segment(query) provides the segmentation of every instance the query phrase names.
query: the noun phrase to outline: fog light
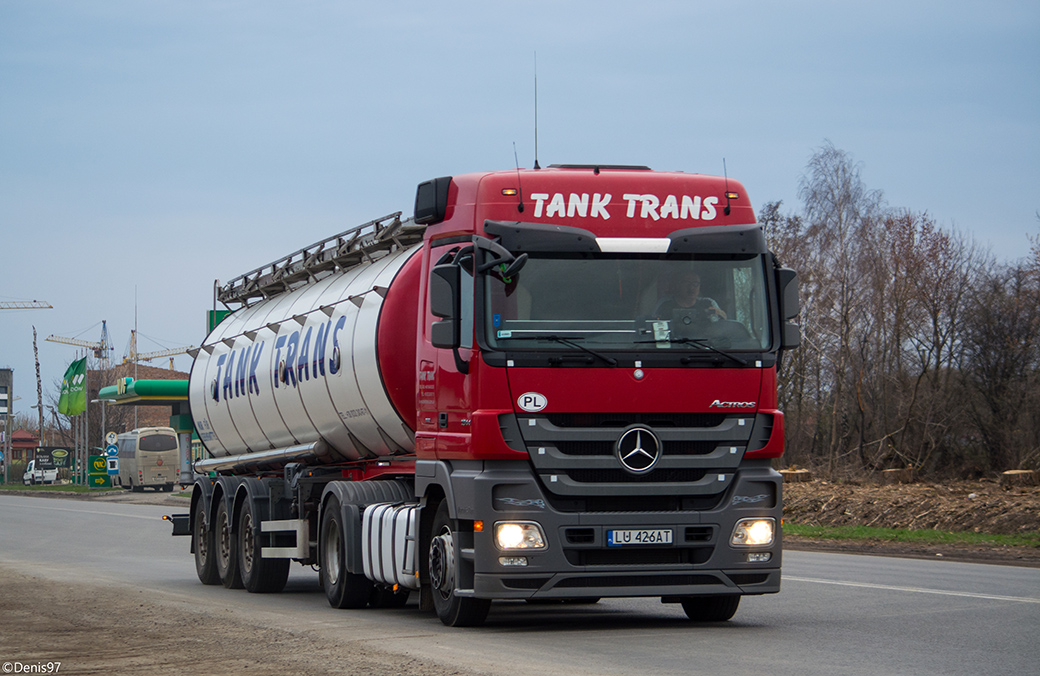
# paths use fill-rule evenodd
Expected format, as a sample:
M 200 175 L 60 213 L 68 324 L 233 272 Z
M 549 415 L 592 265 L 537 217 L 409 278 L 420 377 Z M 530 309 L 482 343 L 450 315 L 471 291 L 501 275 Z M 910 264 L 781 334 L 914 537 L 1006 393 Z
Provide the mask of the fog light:
M 771 558 L 771 552 L 753 552 L 747 554 L 747 561 L 750 563 L 761 563 L 768 562 Z
M 547 548 L 544 535 L 539 525 L 532 522 L 497 522 L 495 526 L 495 538 L 496 546 L 501 550 L 514 550 L 518 549 L 533 550 L 543 550 Z
M 500 565 L 513 567 L 514 566 L 528 566 L 528 561 L 526 557 L 501 556 L 498 560 Z
M 774 540 L 775 522 L 774 518 L 747 518 L 739 521 L 735 527 L 730 542 L 731 546 L 762 546 L 771 545 Z

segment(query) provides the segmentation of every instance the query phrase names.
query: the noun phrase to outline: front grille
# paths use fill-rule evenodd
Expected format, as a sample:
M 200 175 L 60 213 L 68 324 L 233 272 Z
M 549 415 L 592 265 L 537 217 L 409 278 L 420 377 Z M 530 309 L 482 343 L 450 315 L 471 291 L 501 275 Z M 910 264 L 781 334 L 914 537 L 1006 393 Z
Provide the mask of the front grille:
M 642 424 L 653 428 L 664 427 L 707 428 L 720 426 L 728 416 L 722 413 L 597 413 L 553 413 L 545 415 L 554 426 L 563 428 L 590 427 L 622 428 L 635 424 Z
M 728 413 L 554 413 L 517 416 L 516 445 L 522 444 L 529 452 L 531 461 L 547 492 L 562 500 L 575 499 L 593 500 L 597 496 L 611 495 L 628 499 L 665 498 L 659 506 L 646 506 L 648 510 L 672 511 L 678 506 L 666 498 L 695 498 L 701 501 L 696 505 L 681 505 L 680 509 L 710 509 L 730 487 L 750 443 L 762 436 L 761 429 L 772 417 L 765 414 L 732 412 Z M 624 466 L 615 449 L 623 434 L 636 424 L 646 427 L 648 444 L 654 455 L 652 469 L 643 473 L 635 473 Z M 605 511 L 626 511 L 624 507 L 617 509 L 603 503 L 599 508 Z
M 603 441 L 576 440 L 574 441 L 559 441 L 554 445 L 563 455 L 582 456 L 589 456 L 593 455 L 610 456 L 615 452 L 615 443 L 609 440 Z M 713 441 L 678 440 L 662 445 L 662 456 L 685 455 L 706 455 L 715 451 L 717 444 Z
M 709 560 L 713 551 L 713 547 L 699 547 L 695 548 L 619 548 L 597 549 L 573 549 L 564 552 L 571 565 L 586 566 L 655 565 L 677 565 L 702 564 Z
M 645 474 L 636 475 L 621 469 L 569 469 L 562 472 L 575 482 L 584 483 L 676 483 L 701 481 L 707 473 L 703 470 L 691 469 L 658 469 Z
M 676 496 L 657 496 L 653 495 L 639 496 L 590 496 L 582 498 L 561 498 L 551 495 L 547 499 L 555 511 L 573 513 L 629 513 L 634 512 L 659 513 L 693 511 L 707 511 L 716 509 L 724 497 L 720 494 L 686 497 Z

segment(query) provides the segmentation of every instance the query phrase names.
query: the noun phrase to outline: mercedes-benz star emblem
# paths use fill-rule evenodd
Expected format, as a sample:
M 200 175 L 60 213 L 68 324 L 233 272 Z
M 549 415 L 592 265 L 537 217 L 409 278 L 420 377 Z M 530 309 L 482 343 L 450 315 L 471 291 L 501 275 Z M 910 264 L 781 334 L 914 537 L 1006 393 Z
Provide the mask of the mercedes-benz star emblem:
M 615 446 L 616 455 L 624 468 L 633 474 L 642 474 L 651 470 L 659 459 L 661 447 L 659 439 L 650 429 L 643 427 L 633 427 L 624 432 L 618 440 Z

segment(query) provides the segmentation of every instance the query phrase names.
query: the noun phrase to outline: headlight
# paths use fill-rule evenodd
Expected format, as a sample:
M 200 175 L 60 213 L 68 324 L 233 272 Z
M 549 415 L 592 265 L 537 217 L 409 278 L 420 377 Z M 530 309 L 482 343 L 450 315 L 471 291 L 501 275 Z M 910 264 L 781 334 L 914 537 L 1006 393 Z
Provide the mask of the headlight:
M 735 527 L 730 542 L 731 546 L 766 546 L 773 544 L 775 529 L 775 520 L 771 518 L 747 518 L 739 521 Z
M 532 522 L 497 522 L 495 526 L 495 538 L 496 546 L 502 551 L 519 550 L 543 550 L 547 548 L 545 537 L 539 525 Z

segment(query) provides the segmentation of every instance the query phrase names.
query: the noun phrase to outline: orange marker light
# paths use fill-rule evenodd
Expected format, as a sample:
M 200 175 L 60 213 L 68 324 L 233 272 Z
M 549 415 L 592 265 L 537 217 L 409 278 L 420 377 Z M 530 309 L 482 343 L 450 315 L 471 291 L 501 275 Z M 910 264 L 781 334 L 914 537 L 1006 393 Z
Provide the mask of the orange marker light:
M 473 528 L 474 532 L 482 532 L 483 530 L 483 521 L 481 520 L 476 520 L 478 521 L 474 521 Z

